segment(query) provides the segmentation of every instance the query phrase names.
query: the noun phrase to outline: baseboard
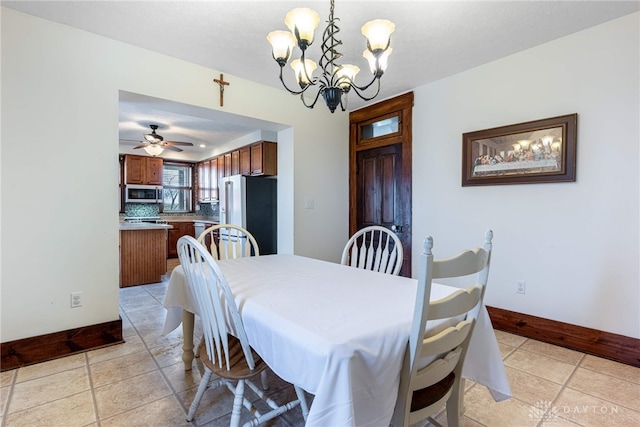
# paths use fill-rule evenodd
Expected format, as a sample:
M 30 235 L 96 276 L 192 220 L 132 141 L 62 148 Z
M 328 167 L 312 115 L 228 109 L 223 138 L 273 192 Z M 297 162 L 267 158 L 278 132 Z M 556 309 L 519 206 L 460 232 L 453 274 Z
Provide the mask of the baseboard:
M 604 358 L 631 365 L 640 368 L 640 339 L 633 338 L 625 336 L 574 325 L 488 306 L 486 306 L 494 328 L 500 330 L 556 345 Z
M 124 342 L 122 338 L 122 319 L 117 320 L 33 337 L 0 343 L 1 352 L 0 371 L 5 371 L 70 355 Z

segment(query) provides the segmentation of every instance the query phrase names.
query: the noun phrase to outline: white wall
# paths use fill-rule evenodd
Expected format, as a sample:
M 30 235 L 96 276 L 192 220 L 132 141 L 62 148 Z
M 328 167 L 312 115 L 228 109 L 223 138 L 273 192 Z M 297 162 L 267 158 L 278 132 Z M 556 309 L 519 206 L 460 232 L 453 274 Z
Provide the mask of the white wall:
M 640 338 L 639 213 L 639 102 L 640 96 L 639 41 L 640 15 L 636 13 L 415 89 L 414 132 L 413 261 L 417 263 L 424 235 L 434 235 L 436 256 L 451 256 L 458 248 L 480 244 L 486 227 L 494 230 L 494 253 L 486 303 L 492 306 L 633 337 Z M 462 133 L 578 112 L 577 181 L 572 183 L 461 187 Z M 526 295 L 515 294 L 516 282 L 526 280 Z
M 218 110 L 218 88 L 210 82 L 221 71 L 208 69 L 58 24 L 2 8 L 2 35 L 1 226 L 2 265 L 1 338 L 4 342 L 118 319 L 118 92 L 122 90 Z M 299 99 L 284 92 L 225 74 L 232 85 L 226 91 L 224 111 L 291 126 L 292 130 L 279 135 L 279 234 L 283 248 L 296 253 L 336 261 L 348 233 L 348 193 L 346 161 L 348 154 L 348 115 L 331 114 L 322 105 L 311 111 L 301 105 Z M 83 308 L 70 309 L 71 291 L 83 291 Z M 316 197 L 316 210 L 304 210 L 304 195 Z M 345 159 L 336 163 L 327 159 Z M 284 160 L 296 166 L 282 164 Z

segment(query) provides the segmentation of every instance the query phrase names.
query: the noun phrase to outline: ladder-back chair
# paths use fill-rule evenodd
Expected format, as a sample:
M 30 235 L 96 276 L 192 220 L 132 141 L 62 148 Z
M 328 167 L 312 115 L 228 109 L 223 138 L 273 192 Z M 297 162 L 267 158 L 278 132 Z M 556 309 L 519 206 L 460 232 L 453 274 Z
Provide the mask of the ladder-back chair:
M 268 367 L 257 353 L 250 347 L 243 323 L 230 288 L 222 272 L 216 262 L 206 248 L 191 236 L 183 236 L 178 241 L 178 254 L 189 287 L 196 302 L 204 333 L 205 344 L 199 352 L 205 371 L 187 416 L 188 421 L 193 420 L 203 395 L 208 388 L 214 388 L 224 385 L 235 395 L 230 425 L 235 427 L 239 425 L 243 405 L 253 417 L 243 426 L 257 426 L 299 405 L 306 421 L 308 410 L 303 390 L 294 386 L 298 398 L 283 405 L 278 405 L 250 380 L 263 372 Z M 245 395 L 245 384 L 270 407 L 263 415 Z M 210 382 L 213 373 L 217 379 Z
M 417 295 L 413 320 L 409 343 L 402 370 L 399 391 L 393 421 L 393 426 L 407 426 L 433 416 L 446 404 L 447 426 L 456 427 L 460 424 L 461 399 L 464 392 L 461 374 L 465 357 L 479 311 L 482 307 L 488 277 L 492 247 L 493 232 L 489 229 L 485 234 L 485 241 L 483 247 L 463 251 L 454 257 L 434 261 L 432 252 L 433 240 L 430 236 L 425 239 L 423 252 L 421 256 Z M 461 289 L 442 299 L 430 302 L 432 279 L 437 279 L 467 276 L 476 279 L 465 289 Z M 438 333 L 425 333 L 427 320 L 450 319 L 453 325 Z

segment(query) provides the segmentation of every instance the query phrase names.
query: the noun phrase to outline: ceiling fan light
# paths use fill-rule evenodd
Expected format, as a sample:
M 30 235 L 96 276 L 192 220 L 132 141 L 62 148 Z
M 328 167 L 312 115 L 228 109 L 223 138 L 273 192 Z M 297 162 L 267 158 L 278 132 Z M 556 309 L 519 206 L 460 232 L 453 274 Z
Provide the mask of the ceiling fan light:
M 366 23 L 365 23 L 361 29 L 362 34 L 367 38 L 368 48 L 374 52 L 377 50 L 385 50 L 389 46 L 391 33 L 395 32 L 395 26 L 391 21 L 384 19 L 377 19 Z
M 151 144 L 143 148 L 149 154 L 153 156 L 156 156 L 162 153 L 164 149 L 163 147 L 157 144 Z
M 273 57 L 278 63 L 282 62 L 286 63 L 287 62 L 296 43 L 293 35 L 288 31 L 272 31 L 267 37 L 268 40 L 272 47 L 272 53 Z
M 318 13 L 312 9 L 306 8 L 296 8 L 288 12 L 285 18 L 285 24 L 290 30 L 296 38 L 298 42 L 298 46 L 303 50 L 313 42 L 315 29 L 318 27 L 320 20 Z

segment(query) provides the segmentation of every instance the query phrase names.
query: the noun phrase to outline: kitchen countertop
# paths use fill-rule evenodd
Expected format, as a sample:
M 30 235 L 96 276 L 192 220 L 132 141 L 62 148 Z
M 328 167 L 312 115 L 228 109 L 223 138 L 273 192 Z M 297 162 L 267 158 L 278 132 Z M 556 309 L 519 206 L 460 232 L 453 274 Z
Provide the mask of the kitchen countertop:
M 119 222 L 119 230 L 140 230 L 163 229 L 172 229 L 173 226 L 166 224 L 144 223 L 139 223 Z
M 170 222 L 202 222 L 214 224 L 218 224 L 220 220 L 216 217 L 190 216 L 161 216 L 161 219 Z

